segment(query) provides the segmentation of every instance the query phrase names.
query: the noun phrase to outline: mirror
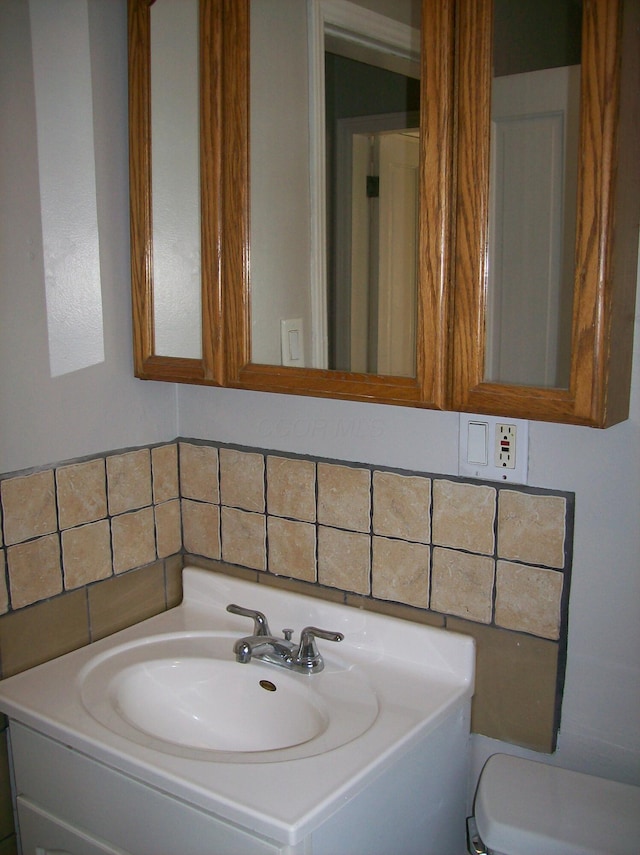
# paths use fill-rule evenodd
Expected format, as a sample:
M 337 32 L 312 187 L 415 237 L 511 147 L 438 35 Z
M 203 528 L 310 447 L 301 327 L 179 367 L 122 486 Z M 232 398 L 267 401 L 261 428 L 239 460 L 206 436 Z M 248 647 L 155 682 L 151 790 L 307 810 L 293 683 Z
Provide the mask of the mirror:
M 128 0 L 131 241 L 135 376 L 146 379 L 221 384 L 223 367 L 221 340 L 222 320 L 219 268 L 220 192 L 219 124 L 222 10 L 217 0 Z
M 151 265 L 153 272 L 153 308 L 156 352 L 160 355 L 200 359 L 202 355 L 201 280 L 201 250 L 199 140 L 199 53 L 198 49 L 199 15 L 199 0 L 156 0 L 150 10 L 151 48 L 151 144 L 152 180 L 151 187 L 153 235 Z
M 571 334 L 575 265 L 579 124 L 582 2 L 574 0 L 494 0 L 493 71 L 491 99 L 489 228 L 485 381 L 530 386 L 568 388 L 570 376 Z
M 456 0 L 457 69 L 455 260 L 453 268 L 450 355 L 451 380 L 448 406 L 454 410 L 605 427 L 628 416 L 634 281 L 637 258 L 638 163 L 637 142 L 638 7 L 614 0 L 591 0 L 586 4 L 569 0 Z M 508 200 L 501 219 L 509 218 L 514 207 L 510 186 L 499 190 L 497 157 L 511 156 L 509 139 L 500 139 L 502 123 L 495 110 L 501 78 L 556 70 L 569 65 L 568 78 L 580 76 L 578 156 L 569 153 L 570 132 L 559 134 L 557 117 L 573 110 L 571 92 L 576 82 L 567 84 L 569 108 L 550 106 L 546 94 L 541 103 L 511 109 L 518 138 L 519 111 L 530 114 L 537 150 L 524 148 L 525 155 L 506 163 L 506 173 L 516 186 L 523 171 L 543 166 L 539 187 L 523 185 L 526 202 L 516 200 L 516 207 L 552 210 L 545 220 L 551 234 L 540 231 L 541 216 L 528 224 L 518 209 L 506 229 L 516 232 L 503 263 L 498 245 L 501 195 Z M 520 341 L 511 342 L 512 352 L 495 366 L 497 328 L 505 323 L 513 306 Z M 526 263 L 540 274 L 532 303 L 519 294 L 510 273 Z M 528 64 L 515 67 L 507 54 L 504 65 L 498 39 Z M 570 169 L 560 178 L 562 161 L 578 171 L 574 188 Z M 555 302 L 558 320 L 548 324 L 545 316 Z M 492 294 L 493 282 L 505 270 L 508 274 Z M 575 198 L 575 226 L 566 227 Z M 570 342 L 568 359 L 556 342 Z M 571 330 L 564 319 L 571 303 Z M 519 243 L 529 252 L 519 259 Z M 565 287 L 573 268 L 573 287 Z M 542 262 L 530 256 L 539 250 Z M 518 372 L 508 374 L 512 364 Z
M 360 6 L 343 0 L 239 0 L 225 5 L 225 32 L 233 35 L 233 50 L 224 52 L 223 123 L 225 229 L 223 235 L 223 273 L 225 284 L 226 383 L 232 387 L 434 407 L 443 407 L 446 399 L 447 279 L 449 273 L 453 139 L 454 4 L 390 0 L 359 0 Z M 410 256 L 405 268 L 418 279 L 404 290 L 411 296 L 411 320 L 401 322 L 401 334 L 390 324 L 394 344 L 399 337 L 410 355 L 403 366 L 380 362 L 382 336 L 368 325 L 368 315 L 380 315 L 381 302 L 366 283 L 366 301 L 360 303 L 350 280 L 336 293 L 330 229 L 337 220 L 328 188 L 327 147 L 325 49 L 343 58 L 347 44 L 350 60 L 376 62 L 395 74 L 414 79 L 419 56 L 420 78 L 417 185 L 412 187 Z M 344 162 L 353 173 L 353 150 L 358 146 L 358 128 L 349 133 L 351 152 Z M 257 23 L 261 14 L 272 31 L 263 43 Z M 351 353 L 358 336 L 358 324 L 367 330 L 360 340 L 358 360 Z M 375 21 L 379 27 L 362 36 L 362 24 Z M 406 19 L 399 22 L 388 14 L 403 8 Z M 410 129 L 408 145 L 416 149 L 415 127 Z M 376 130 L 406 130 L 396 123 Z M 401 47 L 393 47 L 398 31 L 402 33 Z M 403 112 L 413 115 L 404 98 Z M 421 14 L 421 32 L 414 26 Z M 366 116 L 375 115 L 368 104 Z
M 250 62 L 251 354 L 254 363 L 416 377 L 418 191 L 420 78 L 420 0 L 381 3 L 314 0 L 250 0 Z
M 198 0 L 197 43 L 191 1 L 189 87 L 197 74 L 199 132 L 177 133 L 168 155 L 189 164 L 175 192 L 190 248 L 173 260 L 187 280 L 176 297 L 163 270 L 164 244 L 170 246 L 172 195 L 152 172 L 152 160 L 162 163 L 161 117 L 174 109 L 161 100 L 180 78 L 160 82 L 152 55 L 152 15 L 166 3 L 184 9 L 184 0 L 128 0 L 132 289 L 135 374 L 141 378 L 495 414 L 605 426 L 627 418 L 637 238 L 637 131 L 633 123 L 637 92 L 637 8 L 615 0 L 527 0 L 421 0 L 419 122 L 414 122 L 414 102 L 389 108 L 381 128 L 373 111 L 326 122 L 325 96 L 339 76 L 334 66 L 363 63 L 415 82 L 415 49 L 393 48 L 394 10 L 414 9 L 399 28 L 415 33 L 415 6 L 389 0 L 257 0 L 272 27 L 282 1 L 306 37 L 276 36 L 275 65 L 284 85 L 266 85 L 256 107 L 268 118 L 264 133 L 250 107 L 250 0 Z M 415 151 L 417 130 L 417 189 L 412 178 L 413 208 L 405 259 L 408 288 L 395 287 L 406 271 L 393 271 L 390 289 L 368 274 L 381 266 L 383 240 L 390 227 L 376 228 L 377 174 L 365 167 L 380 161 L 389 138 Z M 560 106 L 515 104 L 499 110 L 502 84 L 518 77 L 568 66 L 567 82 L 547 87 L 565 93 Z M 523 109 L 538 122 L 534 145 L 512 157 Z M 177 342 L 157 326 L 163 313 L 171 324 L 179 314 L 191 340 Z M 412 305 L 400 313 L 400 330 L 386 322 L 383 295 Z M 384 27 L 363 37 L 347 15 L 355 8 L 357 21 L 382 19 Z M 571 137 L 578 74 L 580 91 L 578 157 Z M 403 339 L 400 360 L 384 354 L 384 327 L 393 346 Z M 521 186 L 522 175 L 542 161 L 544 178 Z M 282 152 L 268 143 L 273 127 L 286 132 Z M 534 298 L 520 287 L 530 269 L 536 271 Z M 531 35 L 537 28 L 560 36 L 537 45 Z M 305 66 L 299 79 L 286 68 L 291 55 Z M 356 203 L 349 186 L 363 186 L 370 194 Z M 550 205 L 551 234 L 539 228 Z M 537 219 L 525 220 L 522 209 L 538 211 Z M 254 96 L 266 80 L 253 79 Z M 270 234 L 271 219 L 285 228 Z M 543 10 L 535 27 L 527 17 Z M 273 341 L 262 351 L 265 329 Z M 515 335 L 505 335 L 515 318 Z

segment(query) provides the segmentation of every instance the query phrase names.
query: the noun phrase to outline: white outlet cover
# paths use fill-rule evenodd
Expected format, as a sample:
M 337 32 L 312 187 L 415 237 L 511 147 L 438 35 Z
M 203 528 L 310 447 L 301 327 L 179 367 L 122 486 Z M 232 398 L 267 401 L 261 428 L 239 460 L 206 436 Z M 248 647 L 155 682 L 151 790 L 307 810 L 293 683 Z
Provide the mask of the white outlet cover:
M 459 420 L 458 465 L 458 476 L 510 483 L 528 484 L 528 421 L 502 416 L 497 417 L 480 414 L 461 413 Z M 496 430 L 498 425 L 513 425 L 515 429 L 515 468 L 505 468 L 497 465 L 495 452 L 496 446 Z M 470 427 L 481 425 L 486 427 L 487 446 L 486 463 L 477 463 L 479 455 L 476 447 L 470 455 L 469 442 Z

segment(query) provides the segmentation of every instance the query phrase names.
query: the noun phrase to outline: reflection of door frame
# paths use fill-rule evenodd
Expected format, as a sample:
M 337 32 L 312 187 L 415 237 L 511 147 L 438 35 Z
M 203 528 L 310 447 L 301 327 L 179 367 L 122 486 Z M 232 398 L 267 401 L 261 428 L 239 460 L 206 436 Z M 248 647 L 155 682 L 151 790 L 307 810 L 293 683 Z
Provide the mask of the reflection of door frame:
M 490 381 L 547 387 L 568 385 L 571 332 L 577 187 L 580 66 L 563 66 L 495 78 L 493 85 L 492 102 L 488 299 L 485 377 Z M 537 170 L 533 150 L 527 152 L 522 139 L 535 139 L 535 153 L 539 158 Z M 512 230 L 509 240 L 504 235 L 505 224 Z
M 354 136 L 373 135 L 386 131 L 403 130 L 415 124 L 417 115 L 404 112 L 341 119 L 337 122 L 335 189 L 336 197 L 335 282 L 350 283 L 352 287 L 336 290 L 336 312 L 343 322 L 337 329 L 336 355 L 339 364 L 353 365 L 352 336 L 358 337 L 357 320 L 351 316 L 354 301 L 359 302 L 366 316 L 365 325 L 370 328 L 372 321 L 377 326 L 377 311 L 370 303 L 367 295 L 354 293 L 352 262 L 352 213 L 353 203 L 352 184 L 353 144 Z M 373 371 L 372 367 L 360 365 L 352 370 Z M 369 337 L 361 329 L 360 336 Z
M 326 212 L 327 208 L 326 187 L 325 73 L 324 60 L 326 35 L 345 44 L 350 44 L 380 55 L 388 55 L 408 63 L 417 63 L 420 55 L 420 31 L 369 10 L 348 0 L 307 0 L 308 13 L 310 166 L 311 216 L 311 342 L 312 366 L 328 367 L 327 279 L 326 260 Z

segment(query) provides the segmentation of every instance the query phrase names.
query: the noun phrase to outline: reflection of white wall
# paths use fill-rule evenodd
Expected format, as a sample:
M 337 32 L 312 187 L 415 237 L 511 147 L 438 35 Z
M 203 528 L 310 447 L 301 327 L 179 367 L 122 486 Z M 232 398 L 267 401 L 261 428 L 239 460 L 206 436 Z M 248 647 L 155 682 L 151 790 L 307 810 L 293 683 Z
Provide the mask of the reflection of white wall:
M 306 4 L 296 0 L 251 0 L 251 113 L 250 117 L 251 157 L 251 260 L 253 361 L 280 365 L 280 319 L 304 318 L 306 348 L 310 346 L 310 209 L 308 73 Z M 309 364 L 309 349 L 305 363 Z
M 199 101 L 198 0 L 164 0 L 151 6 L 151 73 L 153 268 L 155 331 L 155 354 L 199 358 L 202 354 L 201 325 L 201 263 L 199 169 Z

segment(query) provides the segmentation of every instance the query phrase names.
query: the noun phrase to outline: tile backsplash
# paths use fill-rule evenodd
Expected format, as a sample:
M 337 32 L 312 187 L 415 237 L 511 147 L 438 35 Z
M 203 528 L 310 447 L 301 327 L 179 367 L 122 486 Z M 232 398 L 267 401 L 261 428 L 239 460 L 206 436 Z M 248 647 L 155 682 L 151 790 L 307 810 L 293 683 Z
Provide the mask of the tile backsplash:
M 202 556 L 377 599 L 391 601 L 558 641 L 563 624 L 563 604 L 568 588 L 572 500 L 569 495 L 496 484 L 471 483 L 442 476 L 382 470 L 375 467 L 289 457 L 274 453 L 225 448 L 217 449 L 180 440 L 179 449 L 185 550 Z
M 1 477 L 0 544 L 5 572 L 0 575 L 0 651 L 3 677 L 46 657 L 47 633 L 32 642 L 34 625 L 52 628 L 49 640 L 54 656 L 179 602 L 179 570 L 185 557 L 219 571 L 249 574 L 264 583 L 298 587 L 310 593 L 471 634 L 476 638 L 478 669 L 472 726 L 475 731 L 549 752 L 555 746 L 564 669 L 573 526 L 573 494 L 277 453 L 185 439 L 157 446 L 138 448 Z M 58 619 L 78 628 L 57 641 L 53 629 Z

